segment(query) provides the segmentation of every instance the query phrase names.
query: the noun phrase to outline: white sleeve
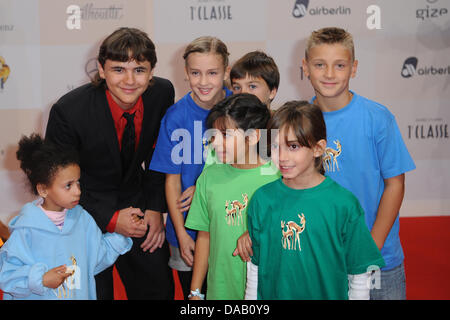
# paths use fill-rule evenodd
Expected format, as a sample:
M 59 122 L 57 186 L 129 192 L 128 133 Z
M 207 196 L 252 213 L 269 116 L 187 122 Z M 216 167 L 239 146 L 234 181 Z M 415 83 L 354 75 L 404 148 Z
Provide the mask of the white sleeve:
M 370 272 L 360 274 L 356 275 L 348 275 L 349 285 L 349 289 L 348 294 L 349 300 L 370 300 L 370 288 L 369 284 L 370 280 Z
M 257 296 L 258 276 L 258 266 L 253 264 L 250 260 L 250 262 L 247 262 L 247 278 L 245 294 L 245 300 L 257 300 Z

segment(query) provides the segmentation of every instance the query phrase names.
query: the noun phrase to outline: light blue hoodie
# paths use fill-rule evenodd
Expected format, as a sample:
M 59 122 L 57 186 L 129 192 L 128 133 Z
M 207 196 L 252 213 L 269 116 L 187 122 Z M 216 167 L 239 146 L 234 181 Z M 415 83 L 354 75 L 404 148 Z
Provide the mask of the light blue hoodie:
M 36 204 L 37 200 L 25 205 L 19 214 L 10 223 L 11 236 L 0 250 L 0 289 L 4 291 L 4 299 L 48 300 L 65 299 L 83 300 L 96 299 L 95 275 L 112 265 L 120 255 L 130 251 L 132 244 L 132 240 L 117 233 L 107 233 L 103 234 L 90 214 L 79 205 L 67 211 L 62 231 L 55 225 Z M 69 269 L 76 271 L 57 289 L 43 287 L 42 280 L 44 273 L 51 269 L 65 264 Z

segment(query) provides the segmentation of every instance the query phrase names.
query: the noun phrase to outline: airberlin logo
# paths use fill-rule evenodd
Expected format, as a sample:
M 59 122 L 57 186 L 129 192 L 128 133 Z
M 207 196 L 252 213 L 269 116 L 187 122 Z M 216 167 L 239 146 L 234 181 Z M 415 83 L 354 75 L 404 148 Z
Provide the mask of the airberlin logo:
M 404 61 L 403 66 L 401 72 L 401 76 L 405 78 L 410 78 L 415 75 L 424 76 L 429 76 L 450 75 L 450 65 L 446 66 L 432 66 L 418 67 L 418 57 L 409 57 Z
M 292 13 L 292 15 L 296 18 L 300 18 L 306 15 L 309 3 L 309 0 L 296 0 Z
M 296 0 L 292 12 L 293 17 L 298 18 L 302 18 L 308 13 L 313 16 L 324 15 L 351 15 L 351 8 L 340 5 L 338 7 L 328 8 L 330 7 L 320 6 L 312 7 L 308 9 L 310 0 Z
M 409 78 L 413 76 L 415 74 L 418 62 L 418 59 L 415 57 L 410 57 L 405 60 L 405 61 L 402 68 L 401 75 L 405 78 Z

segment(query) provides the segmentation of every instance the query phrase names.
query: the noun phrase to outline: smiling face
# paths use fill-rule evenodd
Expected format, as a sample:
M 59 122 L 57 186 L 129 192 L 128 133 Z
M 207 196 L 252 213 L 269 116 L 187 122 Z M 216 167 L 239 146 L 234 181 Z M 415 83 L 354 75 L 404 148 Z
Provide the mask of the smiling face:
M 246 93 L 252 94 L 258 97 L 261 102 L 265 104 L 269 107 L 271 102 L 274 98 L 278 90 L 275 88 L 271 90 L 263 78 L 259 77 L 252 77 L 248 75 L 244 78 L 236 79 L 232 79 L 232 88 L 233 94 Z
M 300 144 L 294 131 L 290 128 L 283 127 L 275 138 L 271 145 L 271 150 L 272 160 L 279 169 L 285 184 L 290 187 L 296 189 L 304 188 L 313 185 L 321 176 L 315 165 L 315 159 L 321 156 L 325 147 L 326 141 L 322 140 L 313 147 L 309 148 Z
M 192 52 L 187 56 L 186 61 L 185 73 L 192 90 L 192 97 L 196 104 L 203 108 L 208 110 L 225 97 L 225 93 L 223 90 L 223 82 L 229 78 L 229 67 L 225 68 L 223 60 L 219 54 L 211 53 Z
M 126 62 L 115 61 L 107 59 L 103 67 L 98 63 L 99 74 L 102 79 L 104 79 L 114 101 L 124 110 L 128 110 L 132 108 L 143 93 L 146 90 L 153 75 L 153 69 L 148 61 L 139 62 L 135 60 L 131 60 Z
M 337 43 L 335 44 L 320 44 L 309 49 L 308 54 L 308 60 L 303 59 L 303 69 L 306 76 L 310 78 L 311 83 L 315 91 L 318 103 L 321 107 L 328 106 L 333 106 L 333 109 L 337 110 L 347 105 L 351 99 L 351 94 L 349 91 L 349 80 L 356 75 L 357 65 L 357 61 L 352 61 L 352 55 L 349 49 L 341 44 Z M 326 111 L 333 111 L 331 110 L 323 110 Z
M 37 185 L 37 189 L 40 196 L 44 198 L 44 202 L 42 206 L 44 209 L 52 211 L 61 211 L 64 209 L 70 209 L 76 206 L 79 202 L 81 193 L 79 181 L 80 177 L 80 166 L 72 164 L 65 167 L 61 168 L 56 172 L 50 185 L 48 186 L 40 184 Z

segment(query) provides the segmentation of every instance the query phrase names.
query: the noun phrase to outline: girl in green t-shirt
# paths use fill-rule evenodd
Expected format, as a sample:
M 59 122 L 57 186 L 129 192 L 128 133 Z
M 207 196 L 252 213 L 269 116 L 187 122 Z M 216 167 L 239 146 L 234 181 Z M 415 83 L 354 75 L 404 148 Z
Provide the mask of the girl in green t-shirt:
M 384 261 L 365 223 L 364 212 L 355 196 L 329 178 L 324 176 L 323 163 L 333 162 L 338 155 L 326 151 L 326 128 L 321 109 L 304 101 L 290 101 L 276 111 L 268 126 L 271 133 L 271 150 L 272 160 L 280 170 L 283 177 L 258 189 L 249 204 L 248 211 L 248 226 L 253 252 L 251 260 L 248 264 L 246 299 L 369 299 L 370 279 L 371 272 L 384 266 Z
M 261 157 L 259 142 L 270 118 L 270 110 L 256 96 L 249 94 L 236 94 L 223 100 L 213 107 L 207 118 L 207 127 L 214 129 L 208 132 L 213 133 L 212 144 L 219 162 L 208 165 L 197 180 L 193 200 L 184 226 L 198 231 L 194 254 L 194 260 L 190 299 L 199 299 L 204 297 L 199 291 L 208 273 L 206 299 L 244 299 L 246 276 L 246 264 L 238 257 L 232 255 L 237 240 L 247 229 L 247 218 L 246 214 L 247 206 L 255 190 L 264 185 L 275 180 L 279 177 L 279 172 Z

